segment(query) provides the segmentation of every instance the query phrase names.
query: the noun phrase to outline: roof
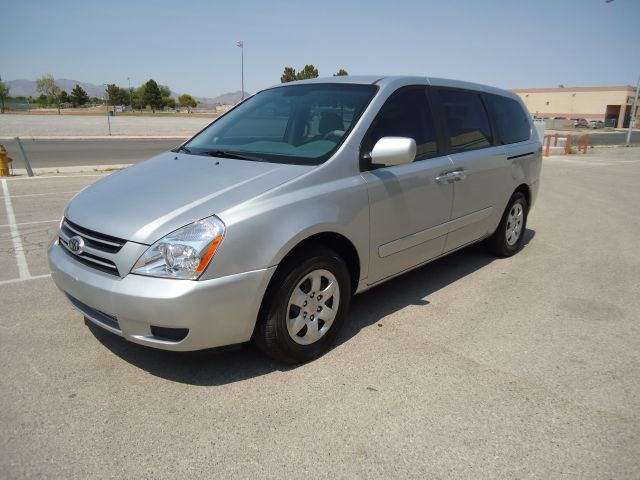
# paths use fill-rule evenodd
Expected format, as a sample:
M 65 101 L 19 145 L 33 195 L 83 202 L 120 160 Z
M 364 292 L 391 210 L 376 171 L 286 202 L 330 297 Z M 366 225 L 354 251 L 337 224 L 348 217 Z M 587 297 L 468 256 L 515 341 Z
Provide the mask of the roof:
M 539 88 L 511 89 L 512 92 L 519 93 L 552 93 L 557 92 L 561 93 L 565 92 L 592 92 L 615 91 L 628 91 L 635 92 L 635 88 L 632 86 L 627 85 L 623 86 L 605 86 L 583 87 L 571 87 Z
M 391 88 L 395 89 L 404 85 L 428 85 L 466 89 L 498 94 L 500 95 L 518 98 L 515 94 L 509 91 L 486 85 L 464 81 L 423 76 L 402 76 L 368 75 L 350 75 L 346 76 L 321 77 L 275 85 L 269 88 L 278 88 L 286 85 L 307 84 L 337 83 L 348 84 L 373 84 L 378 85 L 384 88 Z

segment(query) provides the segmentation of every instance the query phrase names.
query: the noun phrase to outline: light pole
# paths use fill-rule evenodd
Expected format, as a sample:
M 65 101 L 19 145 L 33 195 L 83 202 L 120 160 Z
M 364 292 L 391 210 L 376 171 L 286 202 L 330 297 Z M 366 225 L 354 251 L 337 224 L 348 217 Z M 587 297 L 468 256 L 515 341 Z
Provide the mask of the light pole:
M 634 99 L 631 110 L 631 114 L 629 124 L 625 145 L 629 147 L 633 127 L 635 126 L 636 112 L 638 101 L 638 95 L 640 88 L 640 75 L 636 86 L 636 90 Z
M 636 87 L 635 95 L 631 110 L 631 114 L 629 124 L 625 145 L 628 147 L 630 143 L 631 135 L 634 124 L 635 126 L 636 111 L 638 100 L 638 95 L 640 87 L 640 75 L 638 81 Z M 609 4 L 613 2 L 613 0 L 605 0 L 605 3 Z M 626 105 L 620 107 L 626 109 Z M 623 122 L 624 120 L 624 113 L 623 115 Z
M 130 77 L 127 77 L 128 83 L 128 87 L 130 102 L 130 107 L 133 112 L 132 99 L 132 95 L 130 83 Z
M 241 96 L 241 101 L 244 100 L 244 78 L 243 59 L 244 43 L 242 40 L 237 42 L 237 46 L 241 49 L 241 82 L 242 87 Z

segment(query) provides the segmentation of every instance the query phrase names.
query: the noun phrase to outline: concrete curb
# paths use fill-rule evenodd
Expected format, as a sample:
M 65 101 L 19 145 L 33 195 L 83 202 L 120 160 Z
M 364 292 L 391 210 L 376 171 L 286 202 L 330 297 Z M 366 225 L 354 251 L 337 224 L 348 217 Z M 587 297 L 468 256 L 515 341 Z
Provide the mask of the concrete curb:
M 114 164 L 112 165 L 96 165 L 74 166 L 35 168 L 33 170 L 35 176 L 57 174 L 95 173 L 107 173 L 124 169 L 133 164 Z M 551 156 L 543 158 L 559 158 L 569 156 L 576 157 L 583 154 L 564 155 L 564 147 L 551 147 L 550 152 Z M 600 146 L 590 146 L 589 150 L 594 149 L 627 148 L 623 145 L 604 145 Z M 13 168 L 13 176 L 26 177 L 28 172 L 23 168 Z M 640 147 L 640 144 L 631 144 L 629 148 Z M 584 158 L 589 158 L 588 155 Z
M 35 176 L 53 174 L 98 173 L 107 173 L 124 169 L 132 165 L 133 164 L 116 164 L 112 165 L 99 165 L 77 166 L 34 168 L 33 172 Z M 12 170 L 14 176 L 27 177 L 27 171 L 23 168 L 16 168 Z
M 612 145 L 589 145 L 589 149 L 597 149 L 618 148 L 629 148 L 640 147 L 640 144 L 636 144 L 632 143 L 627 147 L 627 146 L 622 144 Z
M 151 139 L 184 140 L 191 138 L 192 135 L 176 136 L 130 136 L 132 135 L 124 136 L 112 135 L 114 136 L 20 136 L 20 140 L 25 141 L 35 141 L 42 140 L 40 141 L 61 140 L 111 140 L 147 140 Z M 16 137 L 6 136 L 0 136 L 0 141 L 14 141 Z

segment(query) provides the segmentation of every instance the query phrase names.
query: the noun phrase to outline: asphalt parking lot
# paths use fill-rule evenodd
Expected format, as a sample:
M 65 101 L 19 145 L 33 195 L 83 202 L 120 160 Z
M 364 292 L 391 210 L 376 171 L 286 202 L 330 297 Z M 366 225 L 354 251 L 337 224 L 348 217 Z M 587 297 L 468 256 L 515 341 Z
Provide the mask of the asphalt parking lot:
M 3 203 L 0 212 L 0 478 L 443 478 L 637 479 L 640 471 L 640 212 L 640 149 L 617 148 L 581 155 L 545 159 L 539 198 L 529 218 L 525 249 L 513 258 L 497 260 L 487 255 L 481 246 L 473 246 L 354 298 L 348 323 L 333 351 L 314 362 L 292 368 L 272 362 L 250 347 L 230 351 L 181 354 L 145 349 L 86 324 L 62 297 L 48 276 L 45 250 L 56 231 L 63 208 L 77 191 L 99 179 L 101 175 L 66 175 L 2 180 Z

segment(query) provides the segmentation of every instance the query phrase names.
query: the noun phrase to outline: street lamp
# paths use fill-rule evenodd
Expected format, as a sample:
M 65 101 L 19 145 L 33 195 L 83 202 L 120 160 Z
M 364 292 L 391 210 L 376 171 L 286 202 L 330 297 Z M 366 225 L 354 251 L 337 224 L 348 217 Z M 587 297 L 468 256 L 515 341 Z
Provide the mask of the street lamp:
M 244 100 L 244 79 L 243 60 L 243 56 L 244 44 L 243 40 L 237 42 L 237 46 L 241 49 L 241 76 L 242 82 L 241 101 Z
M 640 75 L 637 83 L 633 104 L 632 102 L 631 113 L 625 145 L 628 147 L 630 143 L 631 136 L 633 127 L 635 126 L 636 112 L 638 101 L 638 95 L 640 87 Z M 613 2 L 613 0 L 604 0 L 608 4 Z M 624 105 L 620 107 L 626 109 L 626 101 Z M 623 123 L 625 116 L 623 113 Z

